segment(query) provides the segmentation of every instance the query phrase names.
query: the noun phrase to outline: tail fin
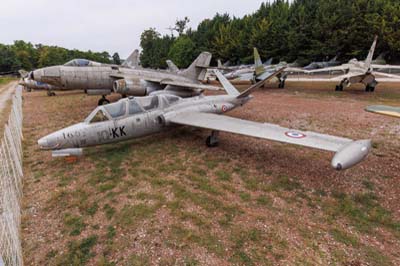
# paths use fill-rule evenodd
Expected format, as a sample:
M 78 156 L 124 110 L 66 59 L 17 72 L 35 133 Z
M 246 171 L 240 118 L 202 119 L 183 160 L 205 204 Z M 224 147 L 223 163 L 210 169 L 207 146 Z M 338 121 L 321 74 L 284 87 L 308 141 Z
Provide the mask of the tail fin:
M 259 88 L 260 87 L 266 82 L 274 78 L 280 74 L 285 70 L 285 67 L 284 67 L 282 68 L 281 68 L 275 72 L 272 73 L 262 80 L 253 85 L 249 88 L 244 91 L 237 96 L 237 98 L 242 98 L 246 97 L 251 94 L 252 91 Z
M 123 62 L 122 66 L 125 67 L 130 67 L 134 68 L 139 67 L 139 50 L 135 49 L 130 56 Z
M 336 56 L 329 61 L 330 62 L 336 62 L 337 61 L 337 57 L 339 56 Z
M 376 35 L 373 43 L 370 49 L 369 53 L 365 62 L 365 65 L 367 69 L 370 69 L 371 67 L 371 65 L 373 57 L 375 51 L 376 45 L 378 38 L 378 36 Z
M 223 66 L 223 65 L 220 59 L 217 60 L 218 64 L 218 68 L 222 68 Z
M 214 71 L 218 79 L 225 90 L 228 94 L 229 95 L 236 96 L 240 95 L 240 93 L 225 77 L 220 71 L 216 70 Z
M 29 73 L 23 69 L 22 69 L 18 71 L 21 77 L 21 78 L 25 78 L 28 77 Z
M 202 52 L 198 57 L 186 70 L 182 71 L 181 75 L 190 79 L 195 80 L 203 80 L 205 77 L 206 72 L 207 68 L 209 68 L 212 56 L 211 53 L 207 52 Z
M 224 75 L 222 75 L 218 70 L 214 70 L 217 77 L 221 84 L 228 94 L 229 95 L 235 96 L 238 98 L 243 98 L 248 96 L 254 90 L 260 87 L 266 82 L 270 80 L 283 72 L 285 68 L 282 68 L 277 71 L 273 73 L 272 72 L 269 76 L 253 85 L 252 86 L 241 93 L 226 79 Z
M 180 70 L 179 69 L 171 60 L 167 60 L 166 62 L 168 66 L 169 71 L 173 72 L 174 73 L 179 73 Z
M 255 72 L 256 76 L 260 75 L 261 74 L 266 71 L 265 70 L 264 65 L 263 65 L 258 51 L 257 48 L 254 48 L 254 56 Z
M 268 59 L 264 64 L 264 65 L 269 66 L 272 64 L 273 58 L 272 57 Z

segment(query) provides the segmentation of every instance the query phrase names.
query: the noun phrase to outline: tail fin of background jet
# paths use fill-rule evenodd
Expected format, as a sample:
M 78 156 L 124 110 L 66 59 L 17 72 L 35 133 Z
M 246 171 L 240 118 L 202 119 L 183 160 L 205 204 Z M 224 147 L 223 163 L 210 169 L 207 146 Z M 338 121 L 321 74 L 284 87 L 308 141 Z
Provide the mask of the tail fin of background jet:
M 217 60 L 218 64 L 218 68 L 222 68 L 223 66 L 223 65 L 220 59 Z
M 139 50 L 135 49 L 132 54 L 123 62 L 122 66 L 125 67 L 130 67 L 135 68 L 139 67 Z
M 186 70 L 182 71 L 181 75 L 191 79 L 194 80 L 204 80 L 206 74 L 207 68 L 209 68 L 212 57 L 211 53 L 207 52 L 202 52 L 198 57 Z
M 264 65 L 269 66 L 272 64 L 273 58 L 269 58 L 264 64 Z
M 260 75 L 261 74 L 266 71 L 265 70 L 264 65 L 263 65 L 258 51 L 257 48 L 254 48 L 254 58 L 255 72 L 256 76 Z
M 369 53 L 365 62 L 365 65 L 367 69 L 370 69 L 371 67 L 371 65 L 373 57 L 375 50 L 378 37 L 377 35 L 376 35 L 373 43 L 370 49 Z
M 337 57 L 339 56 L 336 56 L 329 61 L 330 62 L 332 63 L 337 61 Z
M 29 73 L 23 69 L 22 69 L 18 71 L 21 77 L 21 78 L 25 78 L 28 77 Z
M 168 66 L 169 71 L 171 71 L 173 73 L 178 73 L 180 71 L 178 67 L 170 60 L 167 60 L 166 62 Z

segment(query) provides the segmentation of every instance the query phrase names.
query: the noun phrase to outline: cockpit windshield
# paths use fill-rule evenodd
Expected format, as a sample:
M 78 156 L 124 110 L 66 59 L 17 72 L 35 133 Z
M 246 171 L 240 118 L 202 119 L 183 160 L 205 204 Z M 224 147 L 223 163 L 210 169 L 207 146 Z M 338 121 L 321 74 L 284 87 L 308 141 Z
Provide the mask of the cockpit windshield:
M 159 97 L 157 96 L 149 96 L 147 97 L 139 97 L 135 98 L 135 99 L 140 106 L 145 110 L 149 110 L 157 108 L 159 105 Z
M 88 117 L 89 121 L 87 122 L 91 123 L 95 123 L 102 122 L 110 120 L 109 119 L 105 113 L 103 109 L 99 108 L 98 108 Z
M 120 101 L 118 102 L 102 106 L 104 107 L 104 108 L 107 112 L 112 118 L 118 118 L 116 117 L 124 116 L 126 113 L 126 101 Z
M 84 67 L 87 66 L 100 66 L 101 64 L 97 62 L 92 61 L 85 59 L 75 59 L 70 61 L 63 65 L 66 66 Z

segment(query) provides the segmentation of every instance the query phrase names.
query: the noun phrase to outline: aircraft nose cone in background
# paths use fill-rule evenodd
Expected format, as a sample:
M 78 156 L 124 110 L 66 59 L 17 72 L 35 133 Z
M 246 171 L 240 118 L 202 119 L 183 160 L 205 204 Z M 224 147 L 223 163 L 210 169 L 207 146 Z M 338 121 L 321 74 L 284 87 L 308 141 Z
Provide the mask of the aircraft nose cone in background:
M 31 72 L 29 76 L 31 79 L 36 81 L 50 84 L 58 86 L 60 82 L 61 78 L 61 74 L 60 67 L 56 66 L 52 66 L 54 67 L 48 67 L 36 70 Z

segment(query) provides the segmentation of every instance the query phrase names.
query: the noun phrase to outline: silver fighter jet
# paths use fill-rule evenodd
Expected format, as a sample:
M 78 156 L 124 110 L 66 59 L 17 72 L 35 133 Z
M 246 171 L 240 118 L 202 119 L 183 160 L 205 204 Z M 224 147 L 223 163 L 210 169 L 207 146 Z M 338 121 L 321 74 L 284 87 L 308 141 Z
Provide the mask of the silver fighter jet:
M 253 122 L 222 115 L 227 112 L 243 105 L 252 99 L 251 92 L 262 85 L 266 81 L 275 77 L 281 73 L 283 68 L 262 81 L 257 83 L 241 93 L 235 89 L 232 85 L 220 72 L 216 71 L 216 74 L 226 91 L 228 95 L 208 96 L 199 96 L 185 99 L 168 94 L 134 98 L 130 97 L 111 104 L 98 107 L 87 117 L 85 121 L 63 129 L 42 138 L 37 142 L 41 149 L 53 151 L 53 156 L 78 156 L 82 154 L 82 148 L 97 145 L 117 142 L 129 139 L 142 137 L 163 131 L 169 128 L 179 126 L 191 126 L 210 130 L 211 134 L 206 141 L 207 146 L 214 147 L 218 145 L 218 132 L 222 131 L 287 143 L 295 144 L 329 151 L 336 152 L 331 165 L 338 170 L 350 168 L 364 159 L 371 148 L 371 140 L 354 141 L 350 139 L 338 137 L 306 131 L 300 131 L 282 127 L 273 124 Z
M 30 78 L 34 80 L 50 84 L 57 87 L 72 90 L 84 90 L 89 95 L 101 95 L 102 97 L 99 101 L 99 105 L 110 102 L 104 97 L 113 92 L 118 93 L 124 96 L 141 96 L 159 94 L 169 94 L 184 97 L 190 97 L 200 95 L 205 90 L 219 90 L 219 87 L 203 85 L 199 80 L 203 80 L 206 70 L 210 63 L 211 59 L 211 54 L 207 52 L 203 52 L 199 56 L 191 65 L 188 69 L 175 73 L 164 71 L 140 68 L 136 69 L 109 65 L 67 66 L 56 66 L 44 68 L 34 71 L 30 74 Z

